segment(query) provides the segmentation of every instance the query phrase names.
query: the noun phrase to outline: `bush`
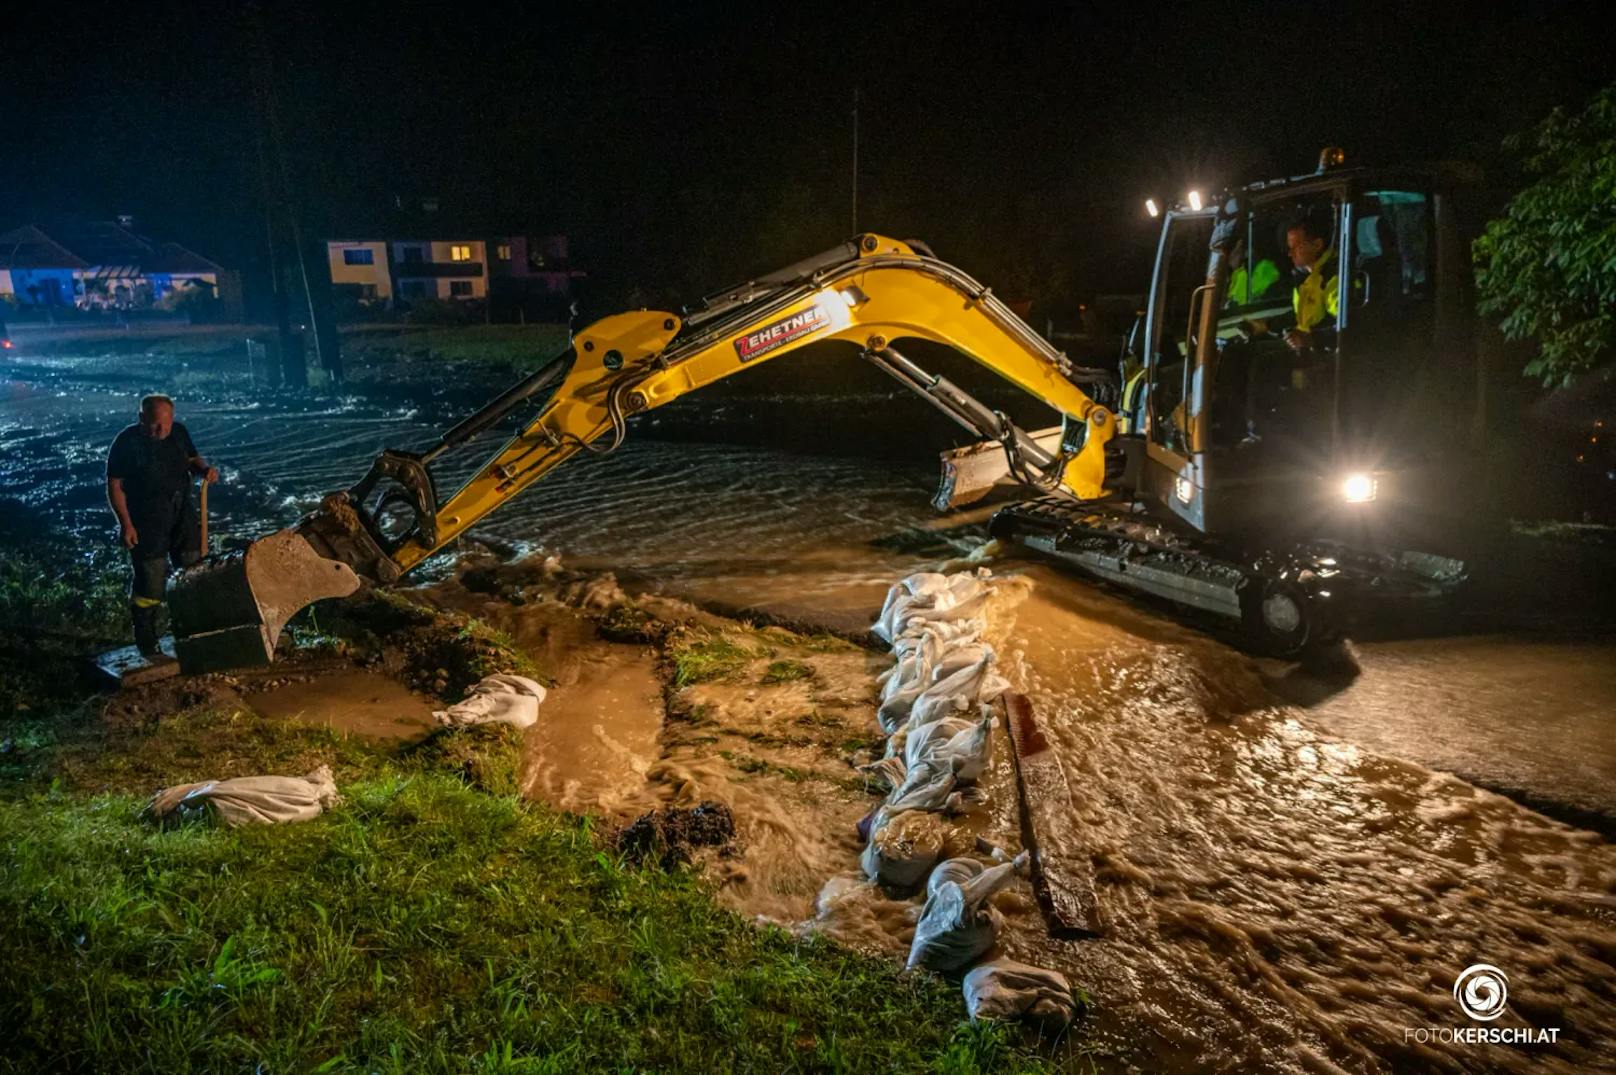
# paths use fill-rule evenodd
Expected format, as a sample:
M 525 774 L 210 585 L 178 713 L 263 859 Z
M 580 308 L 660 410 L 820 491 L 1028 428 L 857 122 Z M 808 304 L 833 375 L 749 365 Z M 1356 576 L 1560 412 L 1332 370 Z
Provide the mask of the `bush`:
M 1547 385 L 1565 384 L 1578 375 L 1609 368 L 1616 351 L 1616 88 L 1615 84 L 1599 92 L 1582 112 L 1572 116 L 1558 109 L 1530 133 L 1509 140 L 1508 147 L 1524 154 L 1524 170 L 1535 180 L 1510 201 L 1502 218 L 1491 221 L 1473 248 L 1481 312 L 1500 318 L 1500 328 L 1509 339 L 1537 339 L 1542 351 L 1524 369 Z

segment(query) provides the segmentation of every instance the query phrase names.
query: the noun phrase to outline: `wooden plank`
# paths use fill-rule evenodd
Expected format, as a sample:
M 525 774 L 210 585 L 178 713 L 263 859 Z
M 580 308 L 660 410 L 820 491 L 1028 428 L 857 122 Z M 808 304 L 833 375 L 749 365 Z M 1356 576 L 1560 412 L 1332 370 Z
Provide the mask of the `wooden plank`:
M 181 670 L 173 655 L 172 639 L 165 636 L 160 643 L 161 654 L 151 658 L 143 657 L 135 646 L 131 645 L 107 651 L 93 657 L 92 661 L 96 674 L 104 685 L 119 689 L 146 684 L 178 675 Z
M 1056 842 L 1054 819 L 1074 814 L 1070 788 L 1055 749 L 1037 723 L 1030 700 L 1017 692 L 1006 692 L 1006 721 L 1013 747 L 1024 847 L 1030 852 L 1032 885 L 1051 936 L 1061 940 L 1098 937 L 1102 931 L 1089 857 L 1081 848 L 1063 847 Z

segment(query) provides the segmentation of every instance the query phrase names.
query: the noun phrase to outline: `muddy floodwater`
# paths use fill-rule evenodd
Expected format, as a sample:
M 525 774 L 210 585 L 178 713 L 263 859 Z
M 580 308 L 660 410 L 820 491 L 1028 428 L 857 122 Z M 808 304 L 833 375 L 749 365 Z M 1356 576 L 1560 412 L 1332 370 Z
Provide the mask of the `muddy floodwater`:
M 1261 661 L 1041 563 L 1001 558 L 993 570 L 1019 580 L 1020 596 L 991 625 L 1006 676 L 1032 699 L 1073 787 L 1073 808 L 1056 842 L 1093 869 L 1105 931 L 1098 941 L 1051 942 L 1025 895 L 1005 896 L 1011 953 L 1062 970 L 1096 1000 L 1091 1029 L 1102 1071 L 1590 1071 L 1616 1068 L 1616 849 L 1599 833 L 1616 829 L 1616 642 L 1601 635 L 1500 634 L 1360 643 L 1356 679 L 1324 682 L 1278 662 Z M 525 551 L 556 552 L 569 567 L 612 571 L 622 588 L 723 611 L 760 610 L 805 626 L 866 627 L 893 579 L 981 545 L 981 526 L 938 523 L 927 503 L 935 473 L 915 455 L 810 454 L 723 443 L 721 427 L 703 441 L 665 439 L 648 424 L 617 455 L 572 463 L 481 524 L 479 532 Z M 325 492 L 354 482 L 379 448 L 423 446 L 450 415 L 430 407 L 334 397 L 297 405 L 182 400 L 179 418 L 226 478 L 212 498 L 215 533 L 249 536 L 293 520 Z M 629 810 L 677 763 L 696 789 L 704 777 L 697 736 L 683 755 L 665 743 L 658 677 L 642 651 L 570 634 L 563 622 L 511 613 L 501 625 L 534 653 L 566 654 L 545 718 L 556 722 L 528 775 L 530 793 L 573 809 Z M 0 386 L 0 499 L 50 526 L 87 536 L 111 536 L 99 482 L 105 447 L 134 409 L 129 386 L 83 379 L 63 361 L 15 368 Z M 1558 1046 L 1419 1044 L 1409 1030 L 1472 1026 L 1450 994 L 1456 974 L 1477 962 L 1508 972 L 1510 1010 L 1495 1026 L 1561 1027 Z M 849 871 L 859 844 L 844 831 L 800 832 L 805 814 L 776 810 L 777 859 L 797 858 L 801 876 L 757 896 L 756 910 L 784 920 L 811 918 L 820 880 Z M 799 698 L 789 710 L 854 722 L 879 660 L 809 654 L 822 696 Z M 904 906 L 874 901 L 834 925 L 851 943 L 903 948 Z M 990 783 L 992 809 L 971 830 L 1011 846 L 1019 839 L 1011 789 Z M 851 792 L 821 804 L 838 826 L 869 806 Z M 439 474 L 444 489 L 473 462 L 467 456 Z M 752 705 L 714 687 L 713 704 Z M 353 704 L 369 704 L 383 688 L 367 684 Z

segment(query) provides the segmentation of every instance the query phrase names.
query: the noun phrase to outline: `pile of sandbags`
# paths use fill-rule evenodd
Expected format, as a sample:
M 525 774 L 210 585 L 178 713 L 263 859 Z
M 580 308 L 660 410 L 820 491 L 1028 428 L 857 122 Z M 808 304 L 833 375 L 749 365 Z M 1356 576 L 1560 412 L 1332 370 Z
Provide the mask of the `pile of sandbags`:
M 1027 854 L 1009 860 L 998 851 L 991 866 L 970 857 L 943 858 L 948 834 L 946 818 L 982 805 L 978 781 L 991 762 L 994 703 L 1009 687 L 995 671 L 995 653 L 982 638 L 993 579 L 986 568 L 949 576 L 931 572 L 912 575 L 891 587 L 872 633 L 892 644 L 895 663 L 880 679 L 881 697 L 876 719 L 888 737 L 884 757 L 860 768 L 868 788 L 884 794 L 884 801 L 859 826 L 866 843 L 860 862 L 866 877 L 889 890 L 911 891 L 925 885 L 925 901 L 916 924 L 907 965 L 951 973 L 966 971 L 992 952 L 1003 918 L 990 904 L 991 897 L 1028 872 Z M 1028 1018 L 1046 1025 L 1063 1025 L 1075 1015 L 1075 1000 L 1061 975 L 999 958 L 967 973 L 964 993 L 973 1018 Z

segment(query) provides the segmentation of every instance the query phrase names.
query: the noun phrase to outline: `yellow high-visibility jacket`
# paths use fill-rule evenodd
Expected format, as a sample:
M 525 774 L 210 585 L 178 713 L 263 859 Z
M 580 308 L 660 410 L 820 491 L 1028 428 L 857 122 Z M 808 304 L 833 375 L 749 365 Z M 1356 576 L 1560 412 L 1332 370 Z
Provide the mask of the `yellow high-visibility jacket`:
M 1333 325 L 1338 313 L 1339 301 L 1339 284 L 1335 252 L 1333 248 L 1325 251 L 1304 280 L 1293 291 L 1293 304 L 1297 330 L 1310 331 L 1327 321 Z

